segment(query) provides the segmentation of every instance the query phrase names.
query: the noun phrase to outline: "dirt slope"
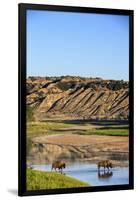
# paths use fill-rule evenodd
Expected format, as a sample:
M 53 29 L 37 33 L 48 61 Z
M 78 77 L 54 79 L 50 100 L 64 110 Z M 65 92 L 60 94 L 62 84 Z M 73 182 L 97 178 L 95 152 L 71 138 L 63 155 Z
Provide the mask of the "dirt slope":
M 100 78 L 90 78 L 76 77 L 66 76 L 64 77 L 29 77 L 27 80 L 27 105 L 28 105 L 34 108 L 35 118 L 39 120 L 43 120 L 46 118 L 73 118 L 90 119 L 88 118 L 97 119 L 103 118 L 106 119 L 128 119 L 129 111 L 129 89 L 127 81 L 109 80 L 104 80 Z

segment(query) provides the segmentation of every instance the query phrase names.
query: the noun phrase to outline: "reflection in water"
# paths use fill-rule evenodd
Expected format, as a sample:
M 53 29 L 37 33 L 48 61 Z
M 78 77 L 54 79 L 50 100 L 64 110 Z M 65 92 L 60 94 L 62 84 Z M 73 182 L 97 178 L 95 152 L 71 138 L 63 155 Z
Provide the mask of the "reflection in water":
M 113 176 L 113 172 L 111 171 L 104 171 L 102 172 L 98 171 L 98 178 L 106 178 L 104 179 L 112 177 Z
M 99 170 L 101 172 L 98 172 L 97 164 L 87 163 L 82 163 L 78 162 L 80 163 L 73 163 L 67 164 L 67 165 L 63 172 L 66 176 L 70 176 L 80 180 L 84 182 L 86 182 L 93 186 L 112 185 L 128 184 L 129 182 L 129 168 L 127 167 L 116 167 L 111 170 L 105 170 L 105 173 L 104 170 Z M 33 168 L 34 169 L 46 171 L 50 171 L 51 173 L 51 164 L 45 164 L 47 165 L 41 164 L 36 164 L 32 166 Z

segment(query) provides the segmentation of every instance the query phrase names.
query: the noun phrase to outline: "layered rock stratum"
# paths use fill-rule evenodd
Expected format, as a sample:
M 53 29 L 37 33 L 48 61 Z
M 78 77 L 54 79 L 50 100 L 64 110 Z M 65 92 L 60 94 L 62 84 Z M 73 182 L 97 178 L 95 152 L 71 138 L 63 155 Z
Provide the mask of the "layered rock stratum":
M 60 77 L 28 77 L 26 81 L 27 105 L 34 108 L 34 113 L 35 119 L 41 121 L 47 118 L 64 119 L 68 118 L 75 119 L 128 119 L 129 113 L 129 85 L 128 81 L 118 80 L 104 80 L 100 78 L 89 78 L 70 76 L 62 76 Z

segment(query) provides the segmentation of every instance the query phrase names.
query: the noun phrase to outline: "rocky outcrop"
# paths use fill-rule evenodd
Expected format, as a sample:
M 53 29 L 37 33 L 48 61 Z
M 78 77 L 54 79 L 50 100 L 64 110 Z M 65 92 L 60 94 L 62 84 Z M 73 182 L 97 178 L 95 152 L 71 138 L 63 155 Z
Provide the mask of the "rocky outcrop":
M 43 120 L 46 118 L 66 118 L 89 119 L 98 119 L 102 118 L 107 119 L 128 119 L 129 111 L 129 86 L 127 81 L 111 80 L 104 80 L 100 78 L 88 78 L 68 76 L 61 77 L 29 77 L 27 80 L 27 105 L 28 105 L 34 108 L 34 112 L 36 120 Z

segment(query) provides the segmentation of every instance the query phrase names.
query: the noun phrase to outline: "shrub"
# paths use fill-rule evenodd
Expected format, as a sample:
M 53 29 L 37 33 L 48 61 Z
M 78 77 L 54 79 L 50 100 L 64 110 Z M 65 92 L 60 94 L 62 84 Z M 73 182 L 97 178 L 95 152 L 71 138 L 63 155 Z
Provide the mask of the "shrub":
M 33 108 L 29 106 L 27 106 L 26 113 L 26 117 L 27 121 L 34 121 L 34 119 Z

